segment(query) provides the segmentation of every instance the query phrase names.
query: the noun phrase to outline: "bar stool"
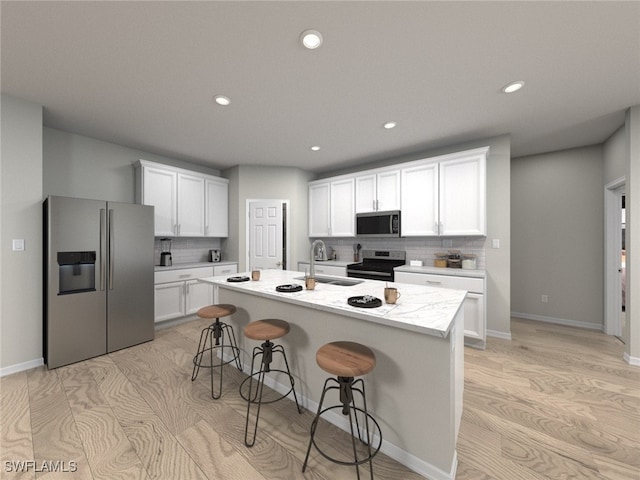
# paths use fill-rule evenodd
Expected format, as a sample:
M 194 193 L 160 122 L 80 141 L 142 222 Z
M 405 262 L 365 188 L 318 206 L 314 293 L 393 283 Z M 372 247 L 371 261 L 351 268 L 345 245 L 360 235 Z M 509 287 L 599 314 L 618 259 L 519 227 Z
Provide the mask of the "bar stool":
M 215 321 L 201 331 L 200 339 L 197 352 L 192 360 L 194 365 L 191 380 L 193 381 L 197 378 L 200 368 L 209 368 L 211 377 L 211 396 L 215 399 L 219 399 L 222 392 L 223 371 L 222 367 L 234 361 L 239 370 L 242 371 L 240 360 L 240 353 L 232 326 L 220 321 L 220 317 L 224 317 L 229 316 L 236 312 L 236 306 L 228 304 L 215 304 L 209 306 L 203 307 L 197 311 L 198 317 L 205 319 L 215 319 Z M 214 390 L 213 369 L 220 368 L 219 390 L 217 396 Z M 225 349 L 231 349 L 232 358 L 228 360 L 224 359 Z M 214 351 L 220 351 L 220 363 L 214 363 L 214 358 L 219 355 L 214 355 Z M 207 351 L 209 354 L 209 358 L 208 362 L 203 359 Z M 225 335 L 229 344 L 225 344 Z
M 329 377 L 325 381 L 318 408 L 317 413 L 311 425 L 309 443 L 302 471 L 306 469 L 312 444 L 321 455 L 334 463 L 356 467 L 357 476 L 360 480 L 359 465 L 369 461 L 371 479 L 374 480 L 372 460 L 379 450 L 383 441 L 379 424 L 367 410 L 364 382 L 361 378 L 354 381 L 354 377 L 365 375 L 374 369 L 376 362 L 374 352 L 367 347 L 358 343 L 345 341 L 339 341 L 326 344 L 317 350 L 316 357 L 317 364 L 321 369 L 338 378 Z M 336 409 L 341 409 L 342 414 L 349 417 L 354 461 L 343 460 L 330 456 L 317 445 L 315 435 L 319 420 L 324 413 Z M 323 409 L 325 394 L 331 390 L 338 390 L 340 403 Z M 358 454 L 354 429 L 354 419 L 359 441 L 366 447 L 366 456 L 358 459 Z M 364 408 L 356 407 L 354 392 L 359 392 Z M 366 436 L 363 438 L 358 415 L 363 417 Z M 372 449 L 373 433 L 378 437 L 377 446 Z M 371 432 L 370 423 L 372 423 L 375 430 Z
M 294 379 L 291 374 L 284 348 L 280 345 L 276 345 L 271 341 L 289 334 L 290 328 L 289 323 L 280 319 L 262 319 L 250 323 L 243 329 L 246 337 L 254 340 L 263 341 L 262 345 L 254 347 L 252 357 L 251 374 L 242 383 L 240 387 L 240 394 L 247 402 L 247 413 L 245 427 L 245 445 L 251 448 L 255 443 L 261 405 L 273 403 L 284 398 L 292 392 L 298 412 L 302 414 L 294 387 Z M 288 376 L 291 387 L 287 393 L 271 400 L 263 400 L 264 379 L 268 372 L 281 372 Z M 252 404 L 258 404 L 251 442 L 249 440 L 249 434 L 250 412 Z M 274 353 L 282 354 L 286 370 L 271 368 Z M 254 366 L 256 358 L 261 355 L 260 370 L 254 373 Z M 248 394 L 243 394 L 243 386 L 248 381 Z M 258 378 L 255 392 L 253 392 L 254 377 Z

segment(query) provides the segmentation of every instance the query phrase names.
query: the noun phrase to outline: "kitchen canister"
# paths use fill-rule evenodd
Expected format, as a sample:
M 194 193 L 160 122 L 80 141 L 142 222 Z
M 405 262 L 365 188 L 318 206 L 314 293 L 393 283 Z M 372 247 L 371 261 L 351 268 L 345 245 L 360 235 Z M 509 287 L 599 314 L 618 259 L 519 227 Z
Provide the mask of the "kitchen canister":
M 446 268 L 447 266 L 448 253 L 436 253 L 433 255 L 437 258 L 434 259 L 434 266 L 437 267 L 442 268 Z
M 476 255 L 474 254 L 463 254 L 462 257 L 462 269 L 477 269 Z
M 461 268 L 461 258 L 460 251 L 458 250 L 449 250 L 448 252 L 447 265 L 448 268 Z

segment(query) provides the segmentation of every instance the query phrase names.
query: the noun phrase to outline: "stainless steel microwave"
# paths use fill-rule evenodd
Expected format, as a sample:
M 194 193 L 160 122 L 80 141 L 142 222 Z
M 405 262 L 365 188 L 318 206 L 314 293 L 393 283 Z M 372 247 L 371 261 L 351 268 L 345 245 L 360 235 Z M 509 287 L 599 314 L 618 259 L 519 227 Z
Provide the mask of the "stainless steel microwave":
M 401 213 L 398 209 L 393 211 L 385 211 L 361 213 L 356 213 L 356 236 L 381 237 L 401 237 Z

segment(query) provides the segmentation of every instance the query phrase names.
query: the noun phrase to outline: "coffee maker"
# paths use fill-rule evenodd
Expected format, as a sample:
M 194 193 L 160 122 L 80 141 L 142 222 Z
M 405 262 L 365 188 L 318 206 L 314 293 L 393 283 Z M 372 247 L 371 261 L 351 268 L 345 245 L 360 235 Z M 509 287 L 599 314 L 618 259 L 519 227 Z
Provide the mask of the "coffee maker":
M 170 266 L 172 265 L 171 242 L 171 238 L 163 238 L 159 241 L 161 241 L 161 247 L 162 251 L 160 257 L 160 266 Z

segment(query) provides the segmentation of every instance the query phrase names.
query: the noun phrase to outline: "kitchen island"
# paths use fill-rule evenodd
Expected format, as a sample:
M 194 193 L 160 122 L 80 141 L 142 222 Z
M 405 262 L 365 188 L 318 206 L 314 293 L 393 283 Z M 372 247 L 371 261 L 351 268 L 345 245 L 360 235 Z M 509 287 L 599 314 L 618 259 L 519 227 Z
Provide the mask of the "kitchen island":
M 395 283 L 388 284 L 399 289 L 401 296 L 396 305 L 383 304 L 376 308 L 357 308 L 348 304 L 347 299 L 354 296 L 372 295 L 383 300 L 384 282 L 336 277 L 337 283 L 317 283 L 315 289 L 289 293 L 275 291 L 278 285 L 298 284 L 304 287 L 303 275 L 298 271 L 264 270 L 259 281 L 229 282 L 226 276 L 210 277 L 199 280 L 214 285 L 216 302 L 235 304 L 238 310 L 229 321 L 238 333 L 251 321 L 266 318 L 282 318 L 290 323 L 292 331 L 278 342 L 286 348 L 301 404 L 315 413 L 326 374 L 315 363 L 316 350 L 326 343 L 339 340 L 359 342 L 373 349 L 377 359 L 376 368 L 365 378 L 368 407 L 381 426 L 383 439 L 382 451 L 417 472 L 432 479 L 454 480 L 457 462 L 455 447 L 462 410 L 463 374 L 463 313 L 464 291 Z M 257 342 L 248 341 L 240 334 L 237 340 L 246 357 Z M 328 419 L 345 430 L 348 423 L 338 414 Z M 288 389 L 276 382 L 273 387 L 282 392 Z M 361 282 L 349 287 L 344 283 Z M 250 272 L 238 276 L 250 276 Z

